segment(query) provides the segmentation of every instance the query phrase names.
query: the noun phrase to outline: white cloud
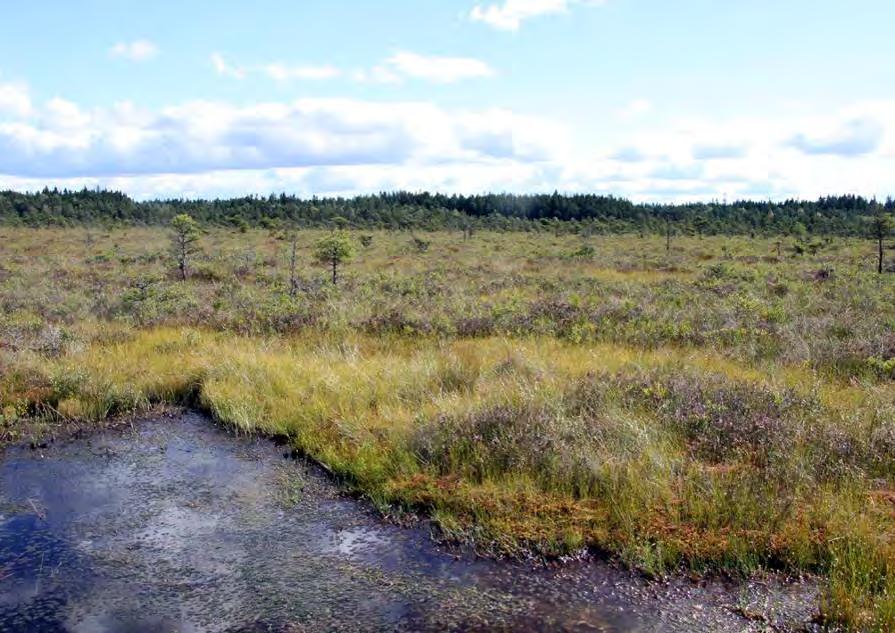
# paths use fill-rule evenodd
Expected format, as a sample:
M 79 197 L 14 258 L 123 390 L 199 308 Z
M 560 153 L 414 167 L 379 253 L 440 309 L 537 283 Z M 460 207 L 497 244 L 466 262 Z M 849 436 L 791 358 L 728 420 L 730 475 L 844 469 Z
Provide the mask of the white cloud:
M 340 76 L 342 72 L 339 68 L 329 65 L 298 65 L 292 66 L 280 63 L 274 63 L 263 66 L 263 71 L 271 78 L 278 81 L 299 80 L 324 80 L 336 78 Z
M 155 57 L 158 53 L 158 47 L 151 41 L 144 39 L 141 39 L 129 42 L 118 42 L 109 51 L 112 57 L 122 58 L 139 62 L 146 61 Z
M 404 79 L 387 65 L 380 64 L 368 69 L 360 69 L 355 71 L 352 75 L 353 80 L 357 82 L 364 83 L 395 84 L 400 84 Z
M 214 171 L 191 174 L 163 174 L 56 178 L 51 180 L 0 175 L 0 189 L 39 190 L 45 185 L 73 190 L 98 187 L 127 192 L 139 200 L 173 197 L 236 197 L 254 194 L 266 195 L 272 192 L 289 192 L 308 197 L 313 195 L 330 196 L 393 190 L 425 190 L 449 193 L 506 190 L 525 192 L 552 190 L 552 171 L 545 166 L 501 161 L 489 161 L 472 164 L 418 165 L 410 169 L 395 165 L 326 166 L 262 170 Z
M 845 122 L 836 122 L 831 125 L 825 125 L 813 132 L 800 132 L 789 140 L 789 145 L 809 155 L 824 155 L 857 156 L 865 155 L 874 151 L 882 141 L 885 130 L 884 125 L 871 116 L 860 116 Z
M 501 30 L 517 31 L 524 21 L 537 17 L 565 12 L 573 5 L 586 5 L 595 6 L 604 4 L 604 0 L 503 0 L 501 4 L 475 5 L 470 13 L 470 20 L 484 23 Z
M 220 53 L 212 53 L 210 59 L 215 71 L 218 75 L 239 80 L 246 78 L 246 70 L 243 68 L 229 64 Z
M 17 117 L 25 117 L 32 113 L 32 104 L 29 91 L 26 85 L 19 83 L 0 83 L 0 116 L 5 114 Z
M 728 159 L 741 158 L 745 157 L 748 149 L 747 143 L 743 142 L 700 142 L 693 145 L 692 152 L 693 158 L 697 160 L 707 160 Z
M 81 131 L 90 123 L 90 117 L 80 109 L 78 105 L 74 103 L 64 99 L 56 97 L 47 102 L 44 108 L 44 125 L 49 129 Z
M 476 58 L 423 55 L 407 51 L 399 51 L 385 61 L 385 65 L 397 76 L 425 80 L 437 83 L 451 83 L 466 79 L 494 77 L 495 72 L 488 64 Z
M 602 148 L 600 158 L 577 154 L 565 166 L 558 187 L 574 190 L 584 183 L 590 183 L 584 190 L 602 191 L 648 201 L 684 201 L 726 197 L 764 198 L 813 197 L 851 192 L 884 197 L 895 192 L 888 174 L 895 170 L 895 101 L 859 102 L 843 109 L 815 117 L 806 107 L 798 109 L 782 108 L 775 116 L 717 119 L 687 119 L 639 126 L 630 133 L 621 132 L 618 145 Z
M 548 161 L 564 150 L 565 128 L 549 121 L 496 110 L 450 111 L 425 102 L 376 102 L 342 99 L 302 99 L 292 102 L 260 103 L 242 107 L 220 102 L 193 101 L 150 112 L 127 103 L 110 108 L 85 111 L 73 103 L 57 98 L 42 106 L 36 118 L 0 123 L 0 173 L 29 177 L 80 177 L 130 174 L 193 173 L 218 170 L 269 169 L 329 165 L 415 164 L 512 160 L 522 162 Z
M 396 84 L 411 79 L 446 84 L 468 79 L 493 77 L 496 73 L 488 64 L 476 58 L 427 55 L 406 51 L 398 51 L 380 63 L 368 69 L 358 69 L 348 75 L 355 81 L 369 83 Z M 260 74 L 280 82 L 295 80 L 327 80 L 339 78 L 347 73 L 334 65 L 290 64 L 277 62 L 254 66 L 231 65 L 220 53 L 213 53 L 210 59 L 218 75 L 242 80 L 251 74 Z
M 623 119 L 632 119 L 646 114 L 653 110 L 653 105 L 650 100 L 643 98 L 639 98 L 631 101 L 619 112 L 619 116 Z

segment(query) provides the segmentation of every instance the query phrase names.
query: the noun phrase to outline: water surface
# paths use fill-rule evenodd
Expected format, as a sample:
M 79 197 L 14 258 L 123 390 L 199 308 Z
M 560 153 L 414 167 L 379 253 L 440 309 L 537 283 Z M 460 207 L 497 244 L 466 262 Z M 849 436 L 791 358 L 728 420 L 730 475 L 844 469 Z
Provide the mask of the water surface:
M 732 586 L 717 582 L 699 585 L 682 579 L 667 584 L 650 584 L 636 576 L 592 560 L 548 568 L 531 564 L 478 560 L 435 546 L 424 527 L 404 528 L 385 523 L 361 502 L 341 496 L 336 486 L 310 464 L 286 457 L 271 441 L 233 436 L 198 414 L 189 414 L 139 419 L 130 428 L 57 443 L 45 449 L 8 448 L 0 460 L 0 631 L 209 633 L 245 631 L 546 630 L 591 631 L 726 631 L 763 630 L 767 623 L 740 616 L 751 611 L 784 626 L 810 618 L 816 596 L 811 585 L 786 585 L 775 581 Z

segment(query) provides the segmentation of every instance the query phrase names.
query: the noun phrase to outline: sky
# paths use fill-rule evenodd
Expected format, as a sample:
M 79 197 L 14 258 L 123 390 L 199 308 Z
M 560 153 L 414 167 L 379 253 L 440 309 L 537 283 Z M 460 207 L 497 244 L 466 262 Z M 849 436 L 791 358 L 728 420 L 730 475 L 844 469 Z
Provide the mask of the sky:
M 349 195 L 401 189 L 453 193 L 510 192 L 584 192 L 618 195 L 637 201 L 810 198 L 850 193 L 881 197 L 895 194 L 895 41 L 890 34 L 895 5 L 891 0 L 384 0 L 373 2 L 340 0 L 33 0 L 0 6 L 0 189 L 101 187 L 124 191 L 136 198 L 224 197 L 285 192 L 302 196 Z

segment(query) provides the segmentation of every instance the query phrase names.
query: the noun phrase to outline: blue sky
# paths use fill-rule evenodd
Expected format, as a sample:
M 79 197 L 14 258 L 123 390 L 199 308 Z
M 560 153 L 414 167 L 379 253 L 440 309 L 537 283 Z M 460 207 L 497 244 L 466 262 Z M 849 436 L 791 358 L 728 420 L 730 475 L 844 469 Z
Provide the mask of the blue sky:
M 812 197 L 829 193 L 895 194 L 895 46 L 887 30 L 895 18 L 895 5 L 886 1 L 771 0 L 510 0 L 252 1 L 38 0 L 2 8 L 4 35 L 0 40 L 0 188 L 97 186 L 119 188 L 139 198 L 162 196 L 225 196 L 286 191 L 303 195 L 347 194 L 400 188 L 461 192 L 498 191 L 594 191 L 645 200 Z

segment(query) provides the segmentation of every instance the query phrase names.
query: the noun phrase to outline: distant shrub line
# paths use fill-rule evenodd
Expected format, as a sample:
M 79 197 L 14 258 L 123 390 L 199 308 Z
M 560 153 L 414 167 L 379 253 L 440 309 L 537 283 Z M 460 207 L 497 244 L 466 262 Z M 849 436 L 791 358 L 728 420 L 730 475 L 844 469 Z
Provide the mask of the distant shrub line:
M 622 198 L 591 194 L 507 194 L 457 195 L 399 192 L 343 198 L 301 198 L 289 195 L 251 196 L 220 200 L 154 200 L 139 202 L 120 192 L 84 189 L 79 191 L 45 189 L 39 192 L 23 193 L 12 191 L 0 192 L 0 225 L 57 226 L 88 224 L 121 225 L 166 225 L 179 214 L 188 214 L 199 222 L 243 230 L 254 227 L 273 228 L 288 226 L 314 228 L 344 226 L 366 229 L 408 230 L 456 230 L 468 235 L 475 229 L 530 231 L 539 230 L 560 233 L 604 234 L 633 233 L 711 235 L 819 235 L 872 236 L 872 218 L 895 210 L 895 200 L 882 203 L 852 195 L 821 198 L 815 201 L 791 200 L 780 202 L 740 200 L 728 203 L 636 204 Z

